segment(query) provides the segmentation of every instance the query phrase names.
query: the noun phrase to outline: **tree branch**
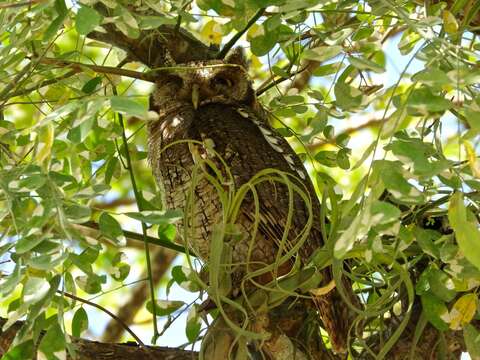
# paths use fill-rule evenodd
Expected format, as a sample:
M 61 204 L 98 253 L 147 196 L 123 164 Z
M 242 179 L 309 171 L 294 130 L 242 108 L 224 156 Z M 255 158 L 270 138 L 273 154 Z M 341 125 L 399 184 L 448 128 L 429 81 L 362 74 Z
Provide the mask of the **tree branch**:
M 198 359 L 198 353 L 191 351 L 165 347 L 154 347 L 150 346 L 140 347 L 132 343 L 120 344 L 103 343 L 84 339 L 73 338 L 72 340 L 76 353 L 75 360 L 132 360 L 130 359 L 145 360 L 159 359 L 166 360 L 194 360 Z M 0 356 L 5 355 L 13 341 L 17 332 L 21 329 L 23 322 L 17 322 L 5 331 L 1 330 L 7 320 L 0 317 Z M 67 360 L 73 360 L 71 356 L 67 355 Z
M 217 53 L 218 48 L 214 46 L 207 46 L 197 39 L 187 31 L 174 25 L 161 25 L 156 30 L 142 31 L 138 39 L 129 38 L 117 29 L 114 23 L 111 23 L 102 25 L 106 32 L 93 31 L 88 36 L 89 38 L 104 42 L 118 47 L 126 51 L 129 58 L 143 63 L 152 69 L 169 65 L 172 61 L 177 64 L 194 61 L 214 59 Z M 98 2 L 94 8 L 105 17 L 113 16 L 110 9 Z
M 151 72 L 144 73 L 125 69 L 117 67 L 113 67 L 90 64 L 81 63 L 72 61 L 49 58 L 43 58 L 39 59 L 39 63 L 50 65 L 55 65 L 60 67 L 71 68 L 78 72 L 84 71 L 85 67 L 98 73 L 110 74 L 124 76 L 138 79 L 151 82 L 155 82 L 155 78 Z
M 96 308 L 107 314 L 118 323 L 134 338 L 137 343 L 138 344 L 142 346 L 146 346 L 145 345 L 142 341 L 129 327 L 125 322 L 113 313 L 104 307 L 88 300 L 78 297 L 75 295 L 68 293 L 60 291 L 56 291 L 59 293 L 69 298 L 80 302 Z

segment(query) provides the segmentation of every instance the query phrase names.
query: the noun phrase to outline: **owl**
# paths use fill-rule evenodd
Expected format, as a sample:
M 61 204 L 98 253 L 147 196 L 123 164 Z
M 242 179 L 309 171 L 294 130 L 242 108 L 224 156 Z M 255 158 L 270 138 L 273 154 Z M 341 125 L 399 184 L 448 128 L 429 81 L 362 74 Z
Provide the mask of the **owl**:
M 231 286 L 230 297 L 237 297 L 241 288 L 248 293 L 257 286 L 266 284 L 290 271 L 295 264 L 307 264 L 316 249 L 323 246 L 319 220 L 320 206 L 312 183 L 301 161 L 284 138 L 279 135 L 269 124 L 266 114 L 257 100 L 247 69 L 243 52 L 237 49 L 223 60 L 213 60 L 174 66 L 158 73 L 155 89 L 150 98 L 150 109 L 158 113 L 158 118 L 148 123 L 149 159 L 156 180 L 163 189 L 167 206 L 173 209 L 183 209 L 189 216 L 177 225 L 177 232 L 187 246 L 208 265 L 211 252 L 211 244 L 216 225 L 226 218 L 225 199 L 219 194 L 236 194 L 230 190 L 248 189 L 235 209 L 233 236 L 223 238 L 228 244 L 232 267 L 229 271 Z M 339 295 L 334 290 L 317 301 L 320 316 L 336 350 L 342 351 L 345 345 L 341 334 L 346 334 L 346 317 L 338 302 Z M 325 285 L 333 278 L 328 269 L 322 273 Z M 262 173 L 269 175 L 259 180 Z

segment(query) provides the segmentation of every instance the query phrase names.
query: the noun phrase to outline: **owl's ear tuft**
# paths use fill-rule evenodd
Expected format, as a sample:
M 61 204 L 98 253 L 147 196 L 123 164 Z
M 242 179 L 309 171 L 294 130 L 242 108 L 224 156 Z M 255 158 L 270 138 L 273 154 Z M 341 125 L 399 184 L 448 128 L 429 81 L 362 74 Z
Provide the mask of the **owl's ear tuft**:
M 241 47 L 237 47 L 233 49 L 225 56 L 224 62 L 227 64 L 234 64 L 242 66 L 246 70 L 248 70 L 248 62 L 245 55 L 244 49 Z

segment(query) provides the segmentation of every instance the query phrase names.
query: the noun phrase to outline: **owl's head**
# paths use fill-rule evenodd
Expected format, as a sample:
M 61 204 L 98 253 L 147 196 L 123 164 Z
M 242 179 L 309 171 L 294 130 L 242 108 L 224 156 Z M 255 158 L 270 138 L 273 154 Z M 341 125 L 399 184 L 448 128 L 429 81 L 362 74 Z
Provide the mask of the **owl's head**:
M 214 60 L 190 63 L 173 67 L 159 72 L 156 82 L 156 88 L 152 95 L 152 107 L 162 112 L 180 106 L 191 106 L 197 108 L 210 103 L 234 104 L 244 106 L 253 106 L 256 101 L 255 93 L 248 75 L 245 58 L 242 49 L 236 49 L 223 60 Z

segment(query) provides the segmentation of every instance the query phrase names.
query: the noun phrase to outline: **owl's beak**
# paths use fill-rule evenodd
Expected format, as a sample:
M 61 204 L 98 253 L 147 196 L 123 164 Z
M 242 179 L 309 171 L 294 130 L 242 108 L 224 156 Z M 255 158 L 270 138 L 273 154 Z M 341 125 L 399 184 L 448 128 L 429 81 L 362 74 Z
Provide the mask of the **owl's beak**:
M 191 95 L 192 99 L 192 103 L 195 110 L 197 110 L 199 104 L 200 94 L 199 85 L 197 84 L 193 84 L 192 87 Z

